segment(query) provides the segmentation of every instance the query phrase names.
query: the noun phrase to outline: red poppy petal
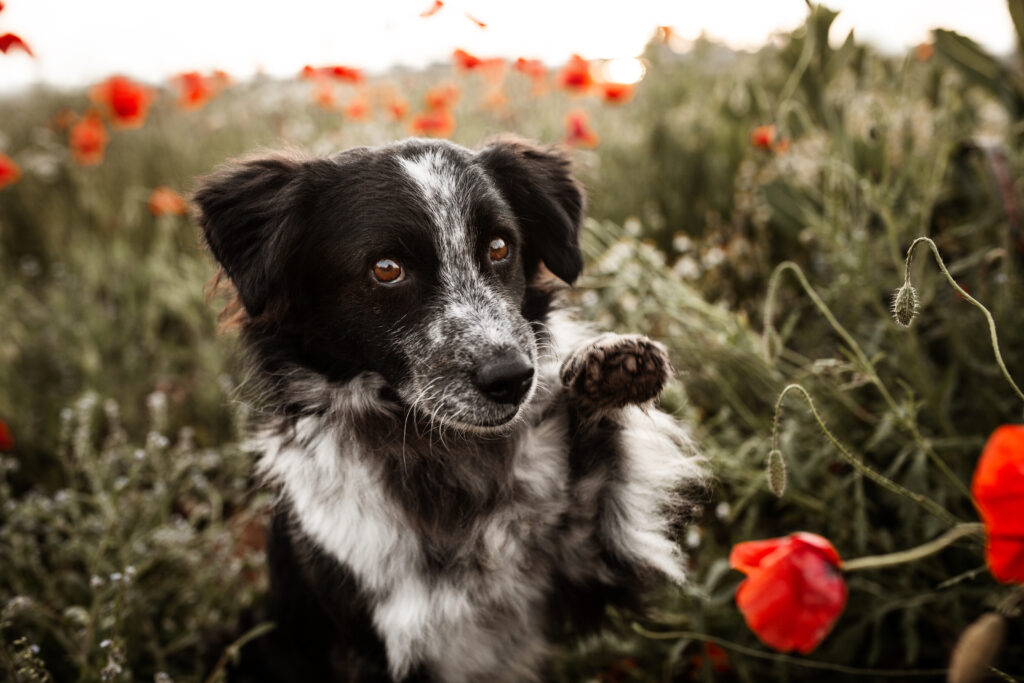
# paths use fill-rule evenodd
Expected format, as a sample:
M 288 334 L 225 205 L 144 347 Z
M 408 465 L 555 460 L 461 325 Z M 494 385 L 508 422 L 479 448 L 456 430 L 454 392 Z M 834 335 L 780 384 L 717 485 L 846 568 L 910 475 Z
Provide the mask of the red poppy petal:
M 822 554 L 829 562 L 838 567 L 841 561 L 837 551 L 829 541 L 820 535 L 806 532 L 795 532 L 788 537 L 794 541 L 812 548 Z
M 12 33 L 7 33 L 0 36 L 0 52 L 6 53 L 10 50 L 14 48 L 20 49 L 30 56 L 34 56 L 34 54 L 25 42 L 18 36 Z
M 776 550 L 786 541 L 782 538 L 777 538 L 758 541 L 751 541 L 740 543 L 734 546 L 729 557 L 730 567 L 749 574 L 760 566 L 765 557 Z
M 977 465 L 972 483 L 972 493 L 976 499 L 984 499 L 1014 495 L 1024 496 L 1024 425 L 1005 425 L 996 429 L 987 441 Z
M 986 559 L 991 573 L 999 582 L 1024 584 L 1024 537 L 995 537 L 989 536 L 986 545 Z

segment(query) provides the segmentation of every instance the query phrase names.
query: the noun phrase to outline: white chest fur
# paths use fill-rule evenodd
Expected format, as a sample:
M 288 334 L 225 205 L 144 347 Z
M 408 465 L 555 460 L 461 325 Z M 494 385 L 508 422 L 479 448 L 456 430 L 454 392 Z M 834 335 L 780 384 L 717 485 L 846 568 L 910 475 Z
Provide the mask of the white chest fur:
M 445 681 L 463 681 L 507 671 L 508 680 L 524 680 L 543 656 L 545 645 L 538 626 L 549 584 L 545 571 L 531 565 L 537 552 L 532 538 L 553 528 L 568 506 L 567 419 L 559 413 L 533 425 L 523 425 L 514 435 L 513 478 L 523 494 L 518 502 L 478 521 L 463 543 L 480 557 L 479 570 L 459 573 L 457 582 L 427 571 L 419 539 L 386 487 L 379 466 L 354 442 L 316 416 L 299 419 L 293 439 L 266 434 L 256 441 L 263 454 L 259 469 L 280 485 L 304 532 L 354 574 L 370 598 L 372 620 L 386 647 L 391 674 L 399 678 L 418 662 L 424 661 Z

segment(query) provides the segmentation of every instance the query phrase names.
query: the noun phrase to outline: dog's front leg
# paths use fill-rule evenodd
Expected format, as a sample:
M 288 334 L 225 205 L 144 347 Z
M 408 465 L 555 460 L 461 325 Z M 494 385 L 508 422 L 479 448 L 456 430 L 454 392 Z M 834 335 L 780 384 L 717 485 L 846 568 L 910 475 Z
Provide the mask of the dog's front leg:
M 563 361 L 560 374 L 570 420 L 570 476 L 571 510 L 567 516 L 565 554 L 561 573 L 563 597 L 572 604 L 566 605 L 579 621 L 595 623 L 607 602 L 632 604 L 651 579 L 659 575 L 681 582 L 683 576 L 682 557 L 671 533 L 680 503 L 680 488 L 701 475 L 688 436 L 672 417 L 654 409 L 640 409 L 658 396 L 672 373 L 666 347 L 643 336 L 606 334 L 576 347 Z M 579 605 L 589 605 L 589 614 L 578 614 Z

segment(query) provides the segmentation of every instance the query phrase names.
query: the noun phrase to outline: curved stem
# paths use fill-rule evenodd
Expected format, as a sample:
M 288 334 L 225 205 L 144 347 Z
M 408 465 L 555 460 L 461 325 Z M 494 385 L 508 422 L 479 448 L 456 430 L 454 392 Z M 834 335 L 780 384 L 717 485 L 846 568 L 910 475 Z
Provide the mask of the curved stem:
M 914 251 L 916 246 L 921 243 L 925 243 L 929 246 L 932 253 L 940 270 L 950 284 L 958 294 L 981 311 L 987 320 L 991 343 L 996 361 L 1005 378 L 1019 398 L 1024 402 L 1024 393 L 1012 378 L 1005 364 L 1000 351 L 997 333 L 994 319 L 990 312 L 985 306 L 975 299 L 965 290 L 961 288 L 949 272 L 934 242 L 929 237 L 919 237 L 912 242 L 907 252 L 906 263 L 905 282 L 910 283 L 910 270 Z
M 777 266 L 770 277 L 768 288 L 768 297 L 765 308 L 765 320 L 764 333 L 767 339 L 769 334 L 777 335 L 772 324 L 774 313 L 774 295 L 783 272 L 788 271 L 792 272 L 805 292 L 834 330 L 852 351 L 870 381 L 877 389 L 887 405 L 918 445 L 938 468 L 955 486 L 962 494 L 973 501 L 969 490 L 922 436 L 918 430 L 915 422 L 906 415 L 904 410 L 896 401 L 880 378 L 870 360 L 848 331 L 841 325 L 829 308 L 810 284 L 799 265 L 791 261 L 784 261 Z
M 842 562 L 841 569 L 846 572 L 881 568 L 912 562 L 936 553 L 965 536 L 978 535 L 983 535 L 984 531 L 983 525 L 979 523 L 964 523 L 953 527 L 944 534 L 929 542 L 911 549 L 882 555 L 862 557 Z
M 892 670 L 861 668 L 781 654 L 766 652 L 707 634 L 690 631 L 657 632 L 648 630 L 634 623 L 633 630 L 641 636 L 654 640 L 673 640 L 688 639 L 716 644 L 721 647 L 747 656 L 791 664 L 808 668 L 831 671 L 858 676 L 883 677 L 908 677 L 913 676 L 934 677 L 946 674 L 946 669 L 915 670 L 909 669 Z
M 805 400 L 820 429 L 839 451 L 847 462 L 859 472 L 881 486 L 896 494 L 916 502 L 932 514 L 950 525 L 958 524 L 958 519 L 937 503 L 924 495 L 913 492 L 881 474 L 864 463 L 863 459 L 852 454 L 834 435 L 828 428 L 818 412 L 811 396 L 803 386 L 798 384 L 790 384 L 784 388 L 777 399 L 773 424 L 772 448 L 777 448 L 778 440 L 778 428 L 782 403 L 787 395 L 792 391 L 799 393 Z

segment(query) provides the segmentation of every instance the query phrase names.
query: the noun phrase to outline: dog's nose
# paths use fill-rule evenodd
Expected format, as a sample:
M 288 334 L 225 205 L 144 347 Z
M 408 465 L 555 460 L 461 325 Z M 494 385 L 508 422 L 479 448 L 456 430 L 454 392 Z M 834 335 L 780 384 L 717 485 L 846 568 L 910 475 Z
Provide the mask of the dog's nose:
M 534 369 L 529 360 L 523 353 L 513 352 L 508 354 L 493 356 L 478 364 L 473 379 L 475 386 L 488 398 L 498 403 L 517 404 L 529 390 L 534 374 Z

